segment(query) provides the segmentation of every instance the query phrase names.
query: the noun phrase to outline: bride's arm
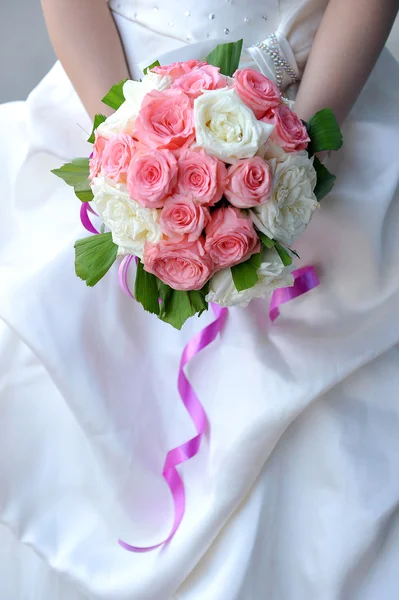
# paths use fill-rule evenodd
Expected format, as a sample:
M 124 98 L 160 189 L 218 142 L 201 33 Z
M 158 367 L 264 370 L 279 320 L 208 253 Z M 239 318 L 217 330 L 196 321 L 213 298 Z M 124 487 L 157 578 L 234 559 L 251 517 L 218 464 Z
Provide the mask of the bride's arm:
M 49 34 L 56 53 L 78 94 L 91 117 L 96 113 L 103 113 L 111 110 L 101 103 L 101 99 L 115 83 L 129 76 L 127 66 L 119 36 L 111 14 L 105 0 L 42 0 L 42 6 Z
M 331 107 L 341 124 L 349 112 L 368 77 L 385 43 L 399 8 L 399 0 L 330 0 L 314 42 L 297 96 L 296 111 L 301 118 L 307 120 L 322 107 Z

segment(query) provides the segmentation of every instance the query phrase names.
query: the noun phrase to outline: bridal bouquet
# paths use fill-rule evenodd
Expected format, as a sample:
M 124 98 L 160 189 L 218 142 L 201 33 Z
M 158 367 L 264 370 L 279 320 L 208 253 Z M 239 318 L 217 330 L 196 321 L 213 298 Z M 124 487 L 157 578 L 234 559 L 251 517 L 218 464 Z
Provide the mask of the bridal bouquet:
M 149 311 L 178 328 L 192 315 L 201 314 L 211 301 L 223 306 L 246 306 L 252 298 L 265 296 L 275 289 L 292 285 L 293 244 L 305 230 L 320 199 L 330 191 L 335 179 L 313 154 L 321 151 L 338 149 L 342 143 L 341 132 L 330 109 L 321 110 L 306 124 L 293 111 L 290 102 L 283 98 L 274 82 L 252 69 L 238 69 L 242 42 L 219 45 L 204 61 L 194 60 L 162 66 L 157 62 L 146 69 L 141 82 L 126 80 L 113 87 L 102 101 L 116 110 L 109 118 L 97 114 L 89 141 L 95 144 L 90 159 L 76 159 L 53 172 L 73 186 L 82 203 L 86 223 L 89 211 L 102 221 L 101 233 L 76 241 L 76 274 L 90 286 L 95 285 L 119 257 L 128 265 L 133 256 L 137 264 L 134 297 Z

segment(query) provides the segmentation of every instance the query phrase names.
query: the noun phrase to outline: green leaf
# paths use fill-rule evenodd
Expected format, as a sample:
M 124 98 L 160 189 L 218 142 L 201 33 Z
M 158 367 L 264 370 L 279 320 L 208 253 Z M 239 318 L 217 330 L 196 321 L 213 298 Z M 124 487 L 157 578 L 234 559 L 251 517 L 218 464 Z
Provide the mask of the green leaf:
M 94 286 L 108 271 L 116 259 L 118 248 L 116 244 L 112 241 L 112 233 L 107 233 L 90 236 L 75 242 L 75 269 L 76 275 L 86 282 L 87 286 Z
M 105 115 L 101 114 L 96 114 L 94 119 L 93 128 L 90 136 L 87 141 L 90 143 L 94 143 L 95 141 L 95 132 L 99 125 L 105 121 L 107 117 Z
M 202 290 L 198 291 L 192 291 L 188 292 L 191 305 L 196 314 L 199 316 L 208 309 L 208 304 L 205 299 L 205 295 Z
M 93 199 L 93 195 L 88 177 L 89 177 L 89 158 L 76 158 L 70 163 L 64 164 L 61 168 L 52 170 L 51 172 L 65 181 L 69 185 L 73 187 L 76 195 L 82 202 L 89 202 Z
M 269 249 L 274 248 L 275 244 L 275 241 L 270 238 L 262 232 L 258 231 L 257 232 L 259 237 L 262 243 L 265 247 Z
M 292 264 L 292 258 L 287 249 L 285 248 L 275 240 L 272 239 L 263 233 L 259 231 L 257 231 L 259 237 L 263 245 L 268 249 L 275 248 L 278 254 L 284 265 L 284 266 L 288 266 Z M 295 250 L 289 249 L 289 251 L 299 258 L 300 258 L 298 254 Z
M 257 271 L 261 264 L 261 253 L 251 255 L 250 259 L 243 263 L 231 267 L 231 271 L 234 283 L 236 288 L 239 292 L 253 287 L 258 281 L 258 276 Z
M 157 278 L 158 296 L 160 300 L 159 311 L 159 316 L 162 320 L 162 318 L 167 315 L 169 303 L 173 289 L 169 286 L 161 281 L 161 280 Z
M 220 68 L 220 72 L 224 75 L 232 77 L 239 65 L 242 50 L 243 40 L 218 45 L 205 59 L 209 64 Z
M 125 100 L 123 93 L 123 86 L 127 79 L 124 79 L 118 83 L 113 86 L 110 90 L 104 97 L 102 100 L 103 103 L 112 108 L 116 110 L 122 105 Z
M 334 150 L 338 150 L 342 147 L 343 141 L 342 134 L 338 123 L 332 110 L 328 108 L 325 108 L 316 113 L 309 121 L 306 126 L 311 141 L 308 147 L 308 151 L 310 156 L 318 152 Z
M 52 170 L 52 173 L 64 180 L 67 184 L 73 187 L 83 181 L 87 181 L 89 174 L 89 158 L 77 158 L 73 159 L 71 163 L 67 163 L 58 169 Z
M 160 317 L 163 321 L 168 323 L 177 329 L 180 330 L 187 319 L 194 315 L 196 311 L 193 308 L 190 302 L 189 292 L 172 290 L 167 307 Z
M 317 175 L 317 183 L 314 192 L 318 201 L 322 200 L 332 189 L 335 183 L 336 176 L 330 173 L 321 161 L 315 156 L 313 165 L 316 171 Z
M 136 274 L 135 287 L 135 294 L 134 292 L 135 299 L 141 303 L 146 311 L 158 315 L 160 311 L 158 297 L 159 299 L 157 279 L 154 275 L 144 270 L 143 262 L 138 262 Z
M 147 75 L 148 71 L 151 71 L 154 67 L 161 66 L 159 61 L 157 60 L 143 70 L 144 75 Z
M 158 285 L 159 296 L 161 300 L 159 318 L 165 322 L 180 330 L 187 319 L 197 314 L 200 316 L 204 311 L 208 309 L 208 304 L 205 299 L 209 287 L 205 286 L 199 291 L 178 291 L 173 289 L 159 280 Z
M 275 248 L 284 266 L 290 266 L 292 263 L 292 258 L 287 249 L 282 246 L 277 242 L 275 240 Z

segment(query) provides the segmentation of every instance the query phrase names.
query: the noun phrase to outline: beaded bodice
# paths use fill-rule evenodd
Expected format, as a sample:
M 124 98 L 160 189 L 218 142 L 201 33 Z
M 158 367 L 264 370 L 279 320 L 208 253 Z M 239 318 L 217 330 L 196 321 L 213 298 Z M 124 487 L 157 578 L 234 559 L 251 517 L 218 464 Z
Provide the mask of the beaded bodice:
M 245 42 L 261 40 L 265 38 L 265 32 L 271 33 L 275 27 L 278 16 L 278 2 L 274 0 L 217 0 L 110 0 L 109 4 L 114 11 L 157 33 L 167 35 L 172 38 L 178 38 L 184 41 L 193 43 L 202 41 L 206 39 L 224 39 L 228 41 L 243 36 Z
M 109 0 L 109 4 L 115 16 L 130 64 L 133 62 L 139 64 L 144 60 L 189 45 L 197 44 L 213 47 L 218 43 L 243 39 L 251 57 L 262 71 L 273 74 L 281 88 L 286 88 L 300 77 L 312 44 L 314 36 L 329 0 L 245 0 L 143 0 Z

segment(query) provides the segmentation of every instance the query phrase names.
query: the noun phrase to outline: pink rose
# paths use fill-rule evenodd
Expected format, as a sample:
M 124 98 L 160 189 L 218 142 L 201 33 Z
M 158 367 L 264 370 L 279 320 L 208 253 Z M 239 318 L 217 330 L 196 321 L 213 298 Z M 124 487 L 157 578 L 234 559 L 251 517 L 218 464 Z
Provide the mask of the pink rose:
M 310 140 L 305 126 L 295 113 L 286 105 L 282 104 L 271 110 L 263 120 L 265 122 L 274 124 L 275 127 L 270 137 L 271 140 L 287 152 L 294 152 L 306 149 Z
M 176 182 L 177 174 L 177 163 L 173 154 L 167 150 L 146 150 L 137 151 L 134 155 L 129 167 L 127 177 L 127 184 L 130 197 L 138 202 L 145 207 L 150 208 L 161 208 L 164 204 L 166 199 L 173 193 Z
M 246 69 L 237 70 L 234 75 L 235 88 L 242 101 L 253 111 L 257 119 L 262 119 L 268 110 L 277 106 L 281 101 L 281 95 L 276 84 L 270 80 L 261 73 L 253 69 L 246 68 Z
M 238 209 L 233 207 L 216 209 L 211 215 L 211 220 L 206 229 L 206 234 L 205 249 L 215 265 L 219 268 L 230 267 L 243 262 L 249 259 L 251 255 L 260 252 L 260 242 L 250 217 Z
M 256 156 L 252 158 L 239 160 L 228 169 L 228 181 L 224 193 L 226 197 L 232 205 L 238 208 L 250 208 L 264 203 L 269 199 L 272 189 L 273 178 L 271 170 L 268 164 L 261 158 Z
M 181 156 L 178 161 L 178 181 L 177 188 L 180 193 L 186 195 L 191 195 L 198 204 L 212 206 L 222 198 L 227 176 L 227 171 L 224 163 L 218 159 L 207 155 L 204 150 L 187 150 Z
M 205 252 L 203 238 L 200 238 L 192 243 L 185 239 L 179 242 L 170 240 L 162 241 L 156 245 L 146 244 L 143 258 L 144 268 L 147 272 L 152 273 L 175 290 L 197 290 L 201 289 L 213 274 L 213 266 L 209 257 Z
M 90 171 L 89 175 L 89 179 L 91 180 L 100 174 L 102 166 L 102 156 L 106 145 L 108 140 L 102 136 L 96 134 L 95 142 L 93 147 L 93 151 L 89 163 Z
M 169 198 L 161 212 L 160 225 L 164 234 L 171 238 L 181 238 L 187 235 L 188 242 L 193 242 L 199 238 L 209 221 L 210 217 L 209 209 L 195 204 L 192 198 L 181 195 L 177 195 Z
M 157 66 L 152 69 L 153 72 L 163 76 L 169 76 L 175 79 L 180 77 L 194 69 L 200 67 L 207 65 L 208 63 L 197 60 L 190 60 L 186 62 L 176 62 L 169 65 L 163 66 Z
M 180 89 L 193 99 L 199 96 L 205 90 L 212 90 L 224 88 L 227 86 L 227 82 L 225 78 L 220 75 L 220 69 L 210 65 L 206 65 L 194 69 L 178 78 L 174 81 L 171 87 Z
M 162 92 L 155 90 L 151 91 L 144 97 L 139 114 L 136 120 L 133 135 L 146 146 L 152 148 L 164 148 L 172 151 L 187 147 L 194 139 L 194 117 L 189 97 L 182 91 L 178 89 L 169 89 Z
M 102 156 L 102 161 L 103 173 L 108 177 L 118 182 L 126 182 L 127 171 L 135 149 L 133 140 L 131 136 L 123 133 L 114 136 L 109 140 L 104 149 Z

